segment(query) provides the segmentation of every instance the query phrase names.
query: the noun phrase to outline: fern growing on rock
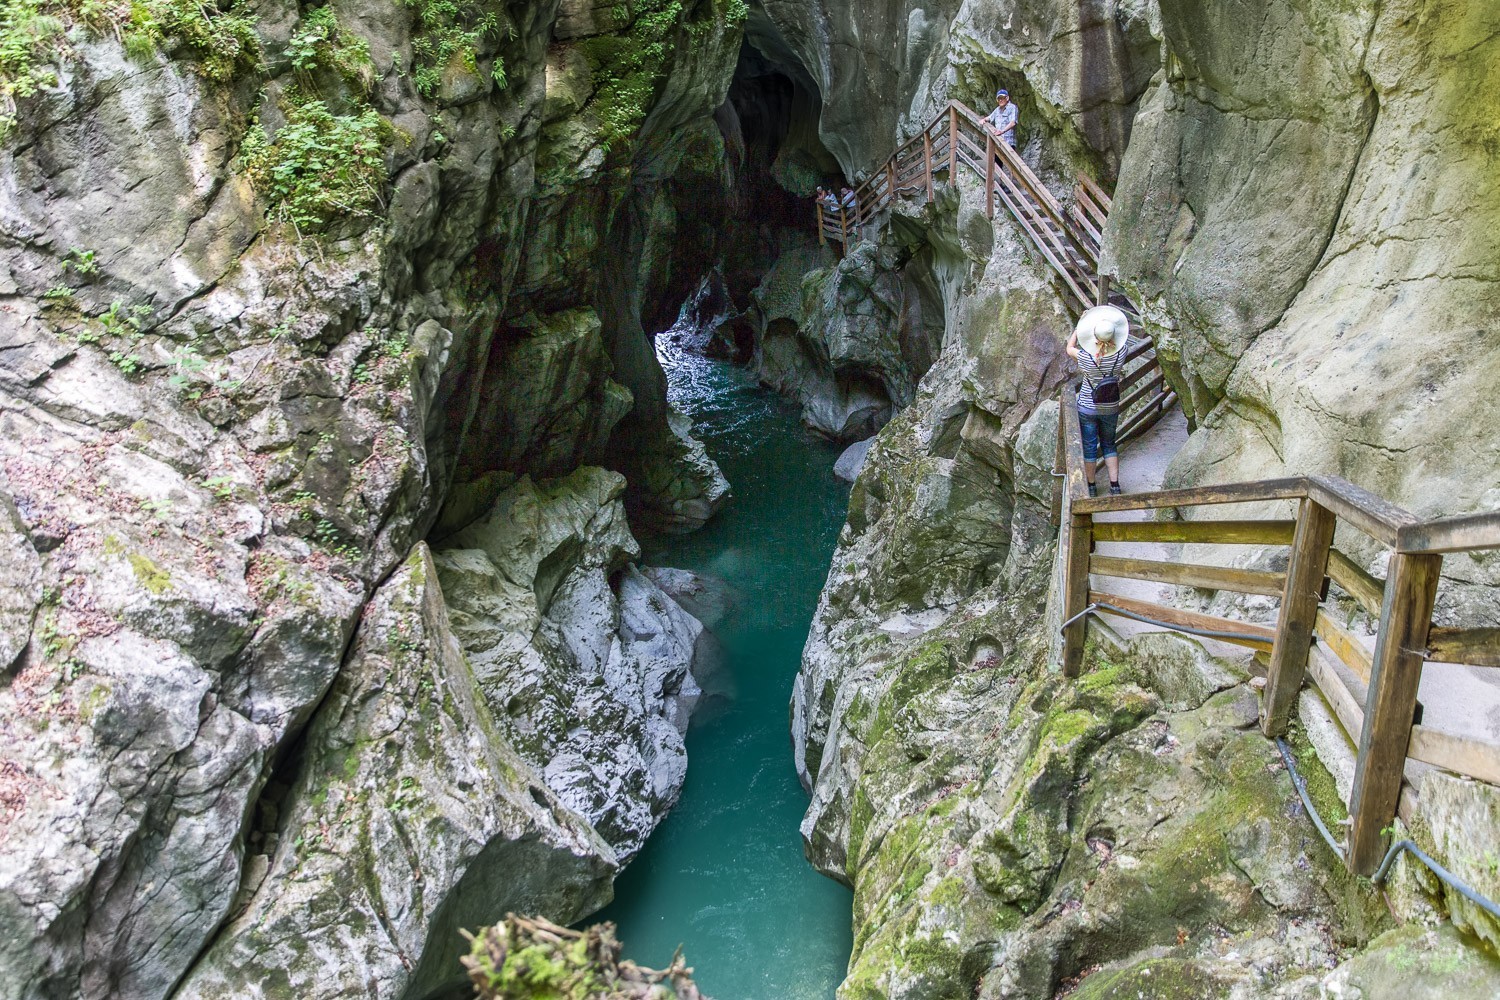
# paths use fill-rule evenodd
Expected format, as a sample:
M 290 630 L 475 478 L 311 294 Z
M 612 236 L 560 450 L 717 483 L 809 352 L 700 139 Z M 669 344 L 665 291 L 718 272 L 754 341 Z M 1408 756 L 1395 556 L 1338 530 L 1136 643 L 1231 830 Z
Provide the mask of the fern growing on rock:
M 271 135 L 259 118 L 252 119 L 239 153 L 244 172 L 254 187 L 270 201 L 269 219 L 291 223 L 299 232 L 318 227 L 337 216 L 372 216 L 380 203 L 387 176 L 386 149 L 395 132 L 376 110 L 367 106 L 346 114 L 334 114 L 325 102 L 295 92 L 283 104 L 286 122 Z
M 475 75 L 479 74 L 479 46 L 486 40 L 504 31 L 513 35 L 513 28 L 501 17 L 499 4 L 489 0 L 401 0 L 413 13 L 415 21 L 412 44 L 414 58 L 413 81 L 418 91 L 429 99 L 436 97 L 441 87 L 445 73 L 456 68 Z M 502 58 L 496 55 L 489 75 L 498 88 L 503 89 L 508 83 Z

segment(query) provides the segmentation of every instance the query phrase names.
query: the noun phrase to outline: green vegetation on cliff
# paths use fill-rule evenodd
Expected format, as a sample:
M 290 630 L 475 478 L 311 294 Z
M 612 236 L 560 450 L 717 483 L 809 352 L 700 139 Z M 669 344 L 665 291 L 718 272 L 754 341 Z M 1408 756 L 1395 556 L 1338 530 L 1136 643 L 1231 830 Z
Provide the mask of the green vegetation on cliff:
M 503 6 L 491 0 L 401 0 L 412 11 L 415 22 L 412 45 L 414 59 L 413 80 L 419 92 L 429 99 L 438 95 L 446 72 L 458 69 L 479 75 L 479 46 L 484 40 L 506 33 L 514 36 L 514 29 L 502 16 Z M 492 81 L 502 89 L 508 84 L 503 60 L 496 55 L 490 73 Z
M 715 27 L 722 31 L 737 30 L 749 12 L 743 0 L 730 0 L 725 4 L 711 3 L 704 6 L 709 15 L 693 21 L 682 0 L 645 0 L 632 8 L 634 16 L 627 29 L 581 40 L 578 47 L 589 62 L 597 89 L 591 104 L 600 121 L 605 148 L 634 135 L 641 126 L 664 78 L 664 70 L 680 40 L 677 34 L 679 26 L 695 37 Z
M 335 71 L 348 82 L 362 90 L 368 90 L 373 82 L 374 66 L 366 40 L 342 26 L 331 7 L 321 7 L 308 12 L 289 42 L 287 52 L 294 68 L 300 73 L 311 73 L 321 68 Z
M 348 114 L 334 114 L 325 102 L 294 93 L 284 103 L 285 123 L 272 135 L 257 118 L 252 121 L 241 146 L 241 158 L 247 178 L 272 203 L 267 215 L 274 220 L 293 223 L 299 232 L 337 215 L 372 215 L 387 176 L 385 151 L 395 132 L 379 113 L 367 106 Z
M 244 2 L 204 5 L 187 0 L 9 0 L 0 7 L 0 142 L 6 138 L 16 123 L 16 101 L 58 84 L 57 64 L 68 57 L 76 39 L 75 28 L 120 38 L 132 57 L 147 58 L 159 51 L 183 48 L 205 77 L 220 82 L 229 80 L 237 71 L 255 65 L 261 52 L 253 18 Z

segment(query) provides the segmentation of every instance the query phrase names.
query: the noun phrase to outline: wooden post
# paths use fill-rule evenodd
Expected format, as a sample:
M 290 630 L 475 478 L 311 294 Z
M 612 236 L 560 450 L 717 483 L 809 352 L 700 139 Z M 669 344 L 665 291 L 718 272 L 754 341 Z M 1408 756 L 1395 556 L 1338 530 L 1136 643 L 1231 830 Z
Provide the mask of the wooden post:
M 1070 518 L 1068 543 L 1065 555 L 1063 620 L 1067 621 L 1080 615 L 1086 606 L 1089 588 L 1089 566 L 1093 524 L 1091 515 L 1072 514 Z M 1062 660 L 1062 670 L 1065 677 L 1077 677 L 1081 670 L 1086 637 L 1087 616 L 1081 616 L 1064 630 Z
M 1098 277 L 1097 282 L 1097 288 L 1096 305 L 1107 305 L 1109 301 L 1111 278 L 1109 275 L 1101 273 Z
M 1396 815 L 1427 640 L 1443 556 L 1396 553 L 1390 559 L 1360 738 L 1350 803 L 1349 866 L 1356 875 L 1371 875 L 1382 859 L 1387 846 L 1383 831 Z
M 1066 480 L 1065 476 L 1060 476 L 1056 473 L 1065 473 L 1066 465 L 1065 422 L 1060 411 L 1057 426 L 1056 445 L 1052 481 L 1051 504 L 1051 524 L 1056 528 L 1061 528 L 1062 503 Z
M 956 107 L 950 104 L 949 111 L 949 183 L 955 186 L 958 184 L 958 112 Z
M 1337 519 L 1332 511 L 1305 497 L 1301 502 L 1293 540 L 1274 647 L 1271 654 L 1263 703 L 1262 728 L 1267 737 L 1277 737 L 1284 733 L 1304 678 L 1330 550 Z
M 995 213 L 995 161 L 996 153 L 994 136 L 986 128 L 986 180 L 987 214 L 989 218 L 993 220 Z
M 820 245 L 826 246 L 826 238 L 822 199 L 818 198 L 816 208 L 817 226 Z
M 847 252 L 849 240 L 847 221 L 847 209 L 843 207 L 841 202 L 839 215 L 841 238 L 845 253 Z
M 925 181 L 928 201 L 932 201 L 934 197 L 933 170 L 933 153 L 930 128 L 923 133 L 924 163 Z
M 897 195 L 897 175 L 896 158 L 894 155 L 888 162 L 887 167 L 888 189 L 888 197 L 893 202 Z

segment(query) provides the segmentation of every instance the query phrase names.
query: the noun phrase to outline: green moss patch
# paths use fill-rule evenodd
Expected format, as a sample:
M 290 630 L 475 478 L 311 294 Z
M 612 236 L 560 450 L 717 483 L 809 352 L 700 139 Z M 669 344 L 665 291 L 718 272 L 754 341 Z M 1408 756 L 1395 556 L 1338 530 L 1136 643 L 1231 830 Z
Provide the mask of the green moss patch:
M 170 574 L 159 567 L 148 557 L 139 553 L 129 553 L 126 557 L 136 578 L 148 592 L 158 595 L 171 588 L 172 584 Z

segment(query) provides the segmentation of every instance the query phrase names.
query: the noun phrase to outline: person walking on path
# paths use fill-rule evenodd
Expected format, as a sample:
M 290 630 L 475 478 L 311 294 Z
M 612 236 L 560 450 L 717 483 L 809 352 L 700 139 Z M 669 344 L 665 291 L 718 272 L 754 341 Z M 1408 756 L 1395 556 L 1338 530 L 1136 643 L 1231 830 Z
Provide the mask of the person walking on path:
M 1097 496 L 1096 469 L 1101 456 L 1108 474 L 1110 495 L 1121 494 L 1116 433 L 1119 413 L 1121 381 L 1129 340 L 1129 321 L 1122 311 L 1112 306 L 1098 306 L 1088 310 L 1082 315 L 1066 345 L 1066 352 L 1076 363 L 1083 377 L 1077 400 L 1089 496 Z
M 1007 89 L 999 89 L 996 95 L 996 108 L 985 119 L 992 130 L 996 132 L 1000 140 L 1015 148 L 1016 144 L 1016 129 L 1018 122 L 1018 109 L 1010 100 Z

